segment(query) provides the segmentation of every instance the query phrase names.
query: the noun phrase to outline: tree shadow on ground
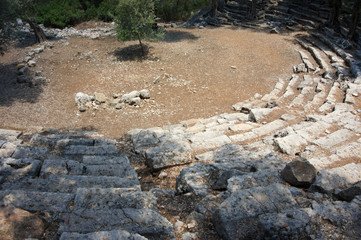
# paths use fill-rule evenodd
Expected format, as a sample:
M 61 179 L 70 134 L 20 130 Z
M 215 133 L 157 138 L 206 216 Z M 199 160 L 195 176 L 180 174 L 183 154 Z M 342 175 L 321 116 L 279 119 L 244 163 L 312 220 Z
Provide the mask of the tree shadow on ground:
M 151 47 L 143 43 L 144 51 L 144 55 L 143 55 L 141 46 L 138 44 L 131 45 L 123 48 L 120 48 L 116 50 L 111 53 L 113 55 L 117 58 L 117 61 L 141 61 L 145 60 L 150 59 L 150 51 Z
M 183 31 L 169 30 L 167 31 L 166 32 L 164 37 L 161 41 L 167 42 L 170 43 L 175 42 L 179 42 L 185 40 L 196 40 L 200 38 L 196 36 L 191 33 Z
M 17 101 L 21 102 L 36 103 L 40 95 L 43 91 L 42 86 L 30 87 L 30 83 L 17 83 L 17 67 L 18 63 L 16 62 L 11 64 L 0 64 L 0 106 L 10 106 Z

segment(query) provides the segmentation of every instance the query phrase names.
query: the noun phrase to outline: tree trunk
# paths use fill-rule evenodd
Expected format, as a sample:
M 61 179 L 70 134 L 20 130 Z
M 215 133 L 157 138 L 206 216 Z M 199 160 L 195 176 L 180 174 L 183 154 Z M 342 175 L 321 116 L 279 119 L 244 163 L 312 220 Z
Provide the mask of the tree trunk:
M 252 0 L 251 7 L 249 15 L 249 19 L 252 20 L 254 20 L 256 17 L 256 8 L 257 0 Z
M 44 32 L 36 23 L 29 19 L 27 19 L 27 21 L 31 27 L 33 29 L 38 43 L 40 43 L 47 40 L 46 36 Z
M 361 0 L 355 0 L 354 6 L 353 9 L 351 23 L 348 35 L 348 36 L 351 40 L 353 38 L 358 25 L 360 19 L 361 1 Z
M 216 17 L 217 7 L 218 4 L 216 3 L 219 1 L 215 0 L 212 0 L 212 6 L 211 15 L 213 18 Z
M 328 25 L 337 29 L 339 26 L 339 17 L 342 5 L 342 0 L 333 0 L 332 3 L 332 11 L 330 15 L 330 17 L 328 21 Z
M 145 56 L 145 52 L 144 47 L 141 41 L 140 35 L 138 33 L 137 37 L 138 35 L 138 39 L 141 47 L 142 53 L 143 58 Z

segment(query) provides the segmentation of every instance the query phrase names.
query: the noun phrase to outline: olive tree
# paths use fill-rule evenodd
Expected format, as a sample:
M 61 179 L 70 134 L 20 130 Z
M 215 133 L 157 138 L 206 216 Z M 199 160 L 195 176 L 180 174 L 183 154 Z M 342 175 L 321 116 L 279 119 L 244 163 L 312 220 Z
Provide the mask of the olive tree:
M 124 41 L 135 39 L 138 39 L 139 43 L 141 47 L 143 56 L 145 55 L 144 47 L 142 43 L 142 39 L 150 39 L 160 37 L 157 33 L 155 28 L 156 24 L 156 17 L 154 13 L 154 2 L 151 0 L 119 0 L 118 6 L 115 11 L 114 19 L 116 23 L 116 29 L 118 40 L 123 42 Z

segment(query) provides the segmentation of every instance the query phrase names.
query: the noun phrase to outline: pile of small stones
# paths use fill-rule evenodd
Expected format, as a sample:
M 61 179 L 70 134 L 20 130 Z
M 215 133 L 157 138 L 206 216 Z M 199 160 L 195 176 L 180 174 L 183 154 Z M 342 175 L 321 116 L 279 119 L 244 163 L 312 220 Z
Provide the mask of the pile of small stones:
M 83 112 L 90 108 L 98 109 L 101 104 L 105 108 L 108 106 L 117 109 L 122 109 L 124 103 L 129 105 L 138 107 L 142 105 L 142 100 L 144 101 L 150 98 L 150 90 L 145 89 L 138 91 L 133 91 L 129 93 L 121 95 L 119 94 L 114 94 L 111 98 L 102 93 L 95 92 L 93 96 L 80 92 L 78 92 L 75 97 L 75 102 L 80 112 Z
M 17 83 L 24 83 L 29 84 L 30 87 L 34 87 L 39 86 L 46 84 L 50 82 L 50 79 L 49 79 L 44 76 L 42 71 L 35 71 L 35 73 L 30 69 L 33 68 L 37 65 L 36 64 L 35 57 L 46 49 L 49 48 L 49 49 L 53 48 L 54 45 L 48 42 L 38 47 L 26 52 L 26 56 L 22 63 L 18 64 L 16 68 L 17 68 Z

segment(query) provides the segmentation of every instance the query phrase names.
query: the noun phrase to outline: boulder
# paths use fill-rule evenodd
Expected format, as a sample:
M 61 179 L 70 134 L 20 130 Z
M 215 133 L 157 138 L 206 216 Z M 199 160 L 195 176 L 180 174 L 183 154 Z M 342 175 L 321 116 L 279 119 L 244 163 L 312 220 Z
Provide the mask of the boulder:
M 162 145 L 150 148 L 145 151 L 146 161 L 147 165 L 153 170 L 159 170 L 163 168 L 188 163 L 192 161 L 191 154 L 191 148 L 189 143 L 183 141 L 177 143 Z
M 259 222 L 260 215 L 275 214 L 288 210 L 296 209 L 297 204 L 288 188 L 286 186 L 279 184 L 273 184 L 266 187 L 258 187 L 234 192 L 216 209 L 212 216 L 212 220 L 216 230 L 222 239 L 265 239 L 266 233 L 265 226 Z
M 356 196 L 361 195 L 361 181 L 360 181 L 347 188 L 336 193 L 337 197 L 341 199 L 342 200 L 348 201 L 352 201 Z
M 288 164 L 286 166 L 282 171 L 281 174 L 282 178 L 287 182 L 293 186 L 300 187 L 309 187 L 314 182 L 316 178 L 317 172 L 316 168 L 304 158 L 300 158 L 294 160 Z
M 176 180 L 176 194 L 179 194 L 191 192 L 194 193 L 199 196 L 205 196 L 210 193 L 210 188 L 208 184 L 208 179 L 210 175 L 211 170 L 211 166 L 207 165 L 198 164 L 193 166 L 184 168 L 179 175 Z
M 20 209 L 12 207 L 0 207 L 0 235 L 2 240 L 12 240 L 32 238 L 39 239 L 43 236 L 44 230 L 44 225 L 41 219 L 37 216 L 27 211 Z

